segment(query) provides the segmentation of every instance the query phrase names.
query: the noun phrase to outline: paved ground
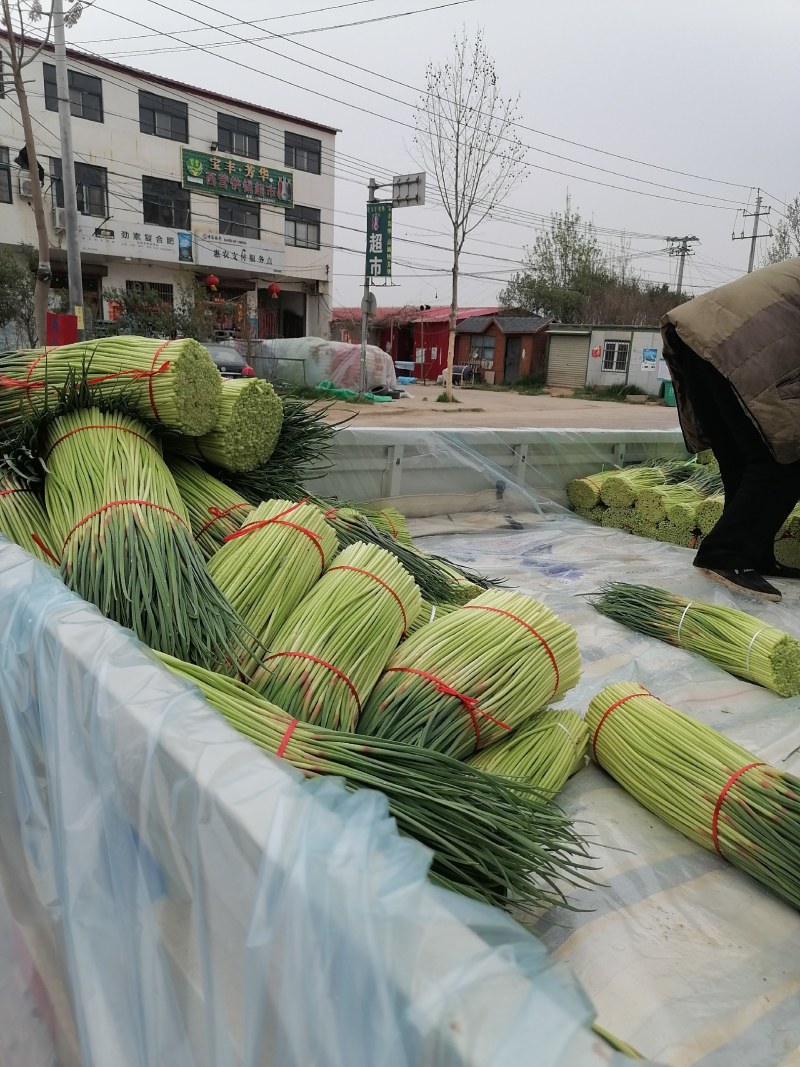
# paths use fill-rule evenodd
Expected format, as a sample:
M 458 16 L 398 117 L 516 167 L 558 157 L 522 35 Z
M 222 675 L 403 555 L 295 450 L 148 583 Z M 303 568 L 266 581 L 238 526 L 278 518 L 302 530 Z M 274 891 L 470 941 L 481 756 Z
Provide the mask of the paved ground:
M 598 429 L 660 429 L 678 427 L 677 410 L 665 406 L 580 400 L 545 395 L 527 396 L 511 392 L 496 392 L 485 390 L 456 389 L 460 403 L 451 405 L 436 403 L 436 397 L 442 392 L 437 386 L 408 386 L 413 397 L 388 403 L 369 405 L 336 404 L 331 414 L 332 419 L 355 410 L 358 414 L 352 425 L 361 427 L 386 426 L 401 428 L 437 428 L 441 427 L 500 428 L 540 427 Z

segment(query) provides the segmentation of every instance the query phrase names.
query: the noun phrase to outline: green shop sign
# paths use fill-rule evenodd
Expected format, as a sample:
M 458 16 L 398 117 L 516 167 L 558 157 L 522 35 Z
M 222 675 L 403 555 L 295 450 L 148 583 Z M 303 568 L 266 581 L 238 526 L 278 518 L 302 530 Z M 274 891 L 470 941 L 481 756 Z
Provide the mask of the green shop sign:
M 212 196 L 221 196 L 290 209 L 293 205 L 293 177 L 291 173 L 276 170 L 254 163 L 218 154 L 211 154 L 182 147 L 181 155 L 182 187 L 188 190 Z
M 366 276 L 373 278 L 391 276 L 392 258 L 392 205 L 387 202 L 368 202 L 367 207 L 367 225 Z

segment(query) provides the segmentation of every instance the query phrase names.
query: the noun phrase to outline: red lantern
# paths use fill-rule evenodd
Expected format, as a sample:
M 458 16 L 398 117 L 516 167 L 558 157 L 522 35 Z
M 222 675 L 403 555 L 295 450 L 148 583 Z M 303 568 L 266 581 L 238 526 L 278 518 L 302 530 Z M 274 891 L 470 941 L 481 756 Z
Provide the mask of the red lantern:
M 209 290 L 213 292 L 216 292 L 219 285 L 219 279 L 216 275 L 210 274 L 204 279 L 204 283 Z
M 278 297 L 281 291 L 281 287 L 276 283 L 272 283 L 267 290 L 270 296 L 273 300 L 277 300 Z

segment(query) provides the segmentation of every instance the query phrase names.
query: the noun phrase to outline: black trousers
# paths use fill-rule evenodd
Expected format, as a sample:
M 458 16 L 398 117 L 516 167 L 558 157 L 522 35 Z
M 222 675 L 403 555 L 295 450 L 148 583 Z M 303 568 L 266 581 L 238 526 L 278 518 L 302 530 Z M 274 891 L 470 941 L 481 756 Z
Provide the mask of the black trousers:
M 774 565 L 774 542 L 780 528 L 800 498 L 800 461 L 783 465 L 776 461 L 756 426 L 745 410 L 727 379 L 680 340 L 674 328 L 670 328 L 669 344 L 681 361 L 684 388 L 704 434 L 710 443 L 719 465 L 725 493 L 724 513 L 714 528 L 705 538 L 696 555 L 695 566 L 717 569 L 754 569 L 760 572 L 769 571 Z

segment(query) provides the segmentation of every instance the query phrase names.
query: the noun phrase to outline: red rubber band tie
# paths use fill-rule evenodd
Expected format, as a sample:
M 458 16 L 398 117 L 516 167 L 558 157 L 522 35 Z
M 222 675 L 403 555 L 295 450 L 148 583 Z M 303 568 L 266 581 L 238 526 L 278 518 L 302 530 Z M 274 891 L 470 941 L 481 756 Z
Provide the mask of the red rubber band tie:
M 21 488 L 12 488 L 0 491 L 0 497 L 2 497 L 13 494 L 26 492 L 28 490 Z
M 85 430 L 114 430 L 132 435 L 144 442 L 157 451 L 155 444 L 143 435 L 129 428 L 112 424 L 108 425 L 104 424 L 90 424 L 78 427 L 66 433 L 57 439 L 44 457 L 46 462 L 52 454 L 58 445 L 70 437 Z
M 555 674 L 555 683 L 553 691 L 553 697 L 557 693 L 560 683 L 560 673 L 556 658 L 546 640 L 531 626 L 522 619 L 515 615 L 502 609 L 493 606 L 481 605 L 467 604 L 463 607 L 468 609 L 489 611 L 512 619 L 521 625 L 536 637 L 543 647 L 547 654 L 552 664 Z
M 157 360 L 161 352 L 171 343 L 168 339 L 155 352 L 148 377 L 148 391 L 151 408 L 157 421 L 161 421 L 158 412 L 155 401 L 153 389 L 153 381 L 155 374 L 165 371 L 171 362 L 167 359 L 157 372 L 155 366 Z
M 253 507 L 247 501 L 240 501 L 226 509 L 220 509 L 215 506 L 209 506 L 208 511 L 212 516 L 210 520 L 203 524 L 194 539 L 199 538 L 206 530 L 220 520 L 226 517 L 235 510 L 244 507 Z
M 361 712 L 361 702 L 357 692 L 351 680 L 340 670 L 334 665 L 310 654 L 297 651 L 285 651 L 272 654 L 266 658 L 265 662 L 277 658 L 300 658 L 309 660 L 330 670 L 347 685 L 356 703 L 359 715 Z
M 319 536 L 312 530 L 284 519 L 284 516 L 288 515 L 307 502 L 309 498 L 305 498 L 272 518 L 244 524 L 241 529 L 229 535 L 224 539 L 224 543 L 246 536 L 256 530 L 272 524 L 283 525 L 302 533 L 309 538 L 317 550 L 321 558 L 322 570 L 324 571 L 327 565 L 323 547 Z
M 408 667 L 387 668 L 387 673 L 400 672 L 414 674 L 433 683 L 438 691 L 444 695 L 452 696 L 459 700 L 469 714 L 476 737 L 476 743 L 480 744 L 480 726 L 478 715 L 482 716 L 494 724 L 505 730 L 511 730 L 510 726 L 492 716 L 479 707 L 478 700 L 460 692 L 436 676 L 420 670 Z
M 34 359 L 29 366 L 25 380 L 21 381 L 17 379 L 0 377 L 0 385 L 20 388 L 28 390 L 35 388 L 44 388 L 46 383 L 44 381 L 30 382 L 30 377 L 37 364 L 48 355 L 48 350 L 46 346 L 41 355 Z
M 60 562 L 58 559 L 39 536 L 38 534 L 32 533 L 31 537 L 33 541 L 47 557 L 51 559 L 56 566 L 60 566 Z
M 372 579 L 389 592 L 398 604 L 402 615 L 403 623 L 403 634 L 405 634 L 408 628 L 406 611 L 399 595 L 384 581 L 379 577 L 373 573 L 362 569 L 347 565 L 337 565 L 330 568 L 328 573 L 335 571 L 350 571 L 364 575 Z
M 749 764 L 741 768 L 732 775 L 723 788 L 716 803 L 713 814 L 711 827 L 712 839 L 716 851 L 722 858 L 726 858 L 720 848 L 718 836 L 718 823 L 723 803 L 729 791 L 738 779 L 747 772 L 757 767 L 762 767 L 767 765 L 758 761 Z
M 384 516 L 385 519 L 389 525 L 391 532 L 395 540 L 399 540 L 398 535 L 398 531 L 396 527 L 391 518 L 385 510 L 383 510 L 379 513 Z
M 596 748 L 599 735 L 601 729 L 609 715 L 617 708 L 623 705 L 629 701 L 636 698 L 646 696 L 652 697 L 654 695 L 644 689 L 643 691 L 629 694 L 612 704 L 604 713 L 600 719 L 594 733 L 592 741 L 592 752 L 595 759 L 597 760 Z
M 79 521 L 69 532 L 62 546 L 62 553 L 72 536 L 78 529 L 93 518 L 112 508 L 129 505 L 146 507 L 162 511 L 176 518 L 182 525 L 186 525 L 185 521 L 180 515 L 168 508 L 159 504 L 144 500 L 131 499 L 127 500 L 115 501 L 104 505 Z
M 276 752 L 277 758 L 283 758 L 285 752 L 291 738 L 299 722 L 296 718 L 291 720 L 291 721 L 285 732 Z

